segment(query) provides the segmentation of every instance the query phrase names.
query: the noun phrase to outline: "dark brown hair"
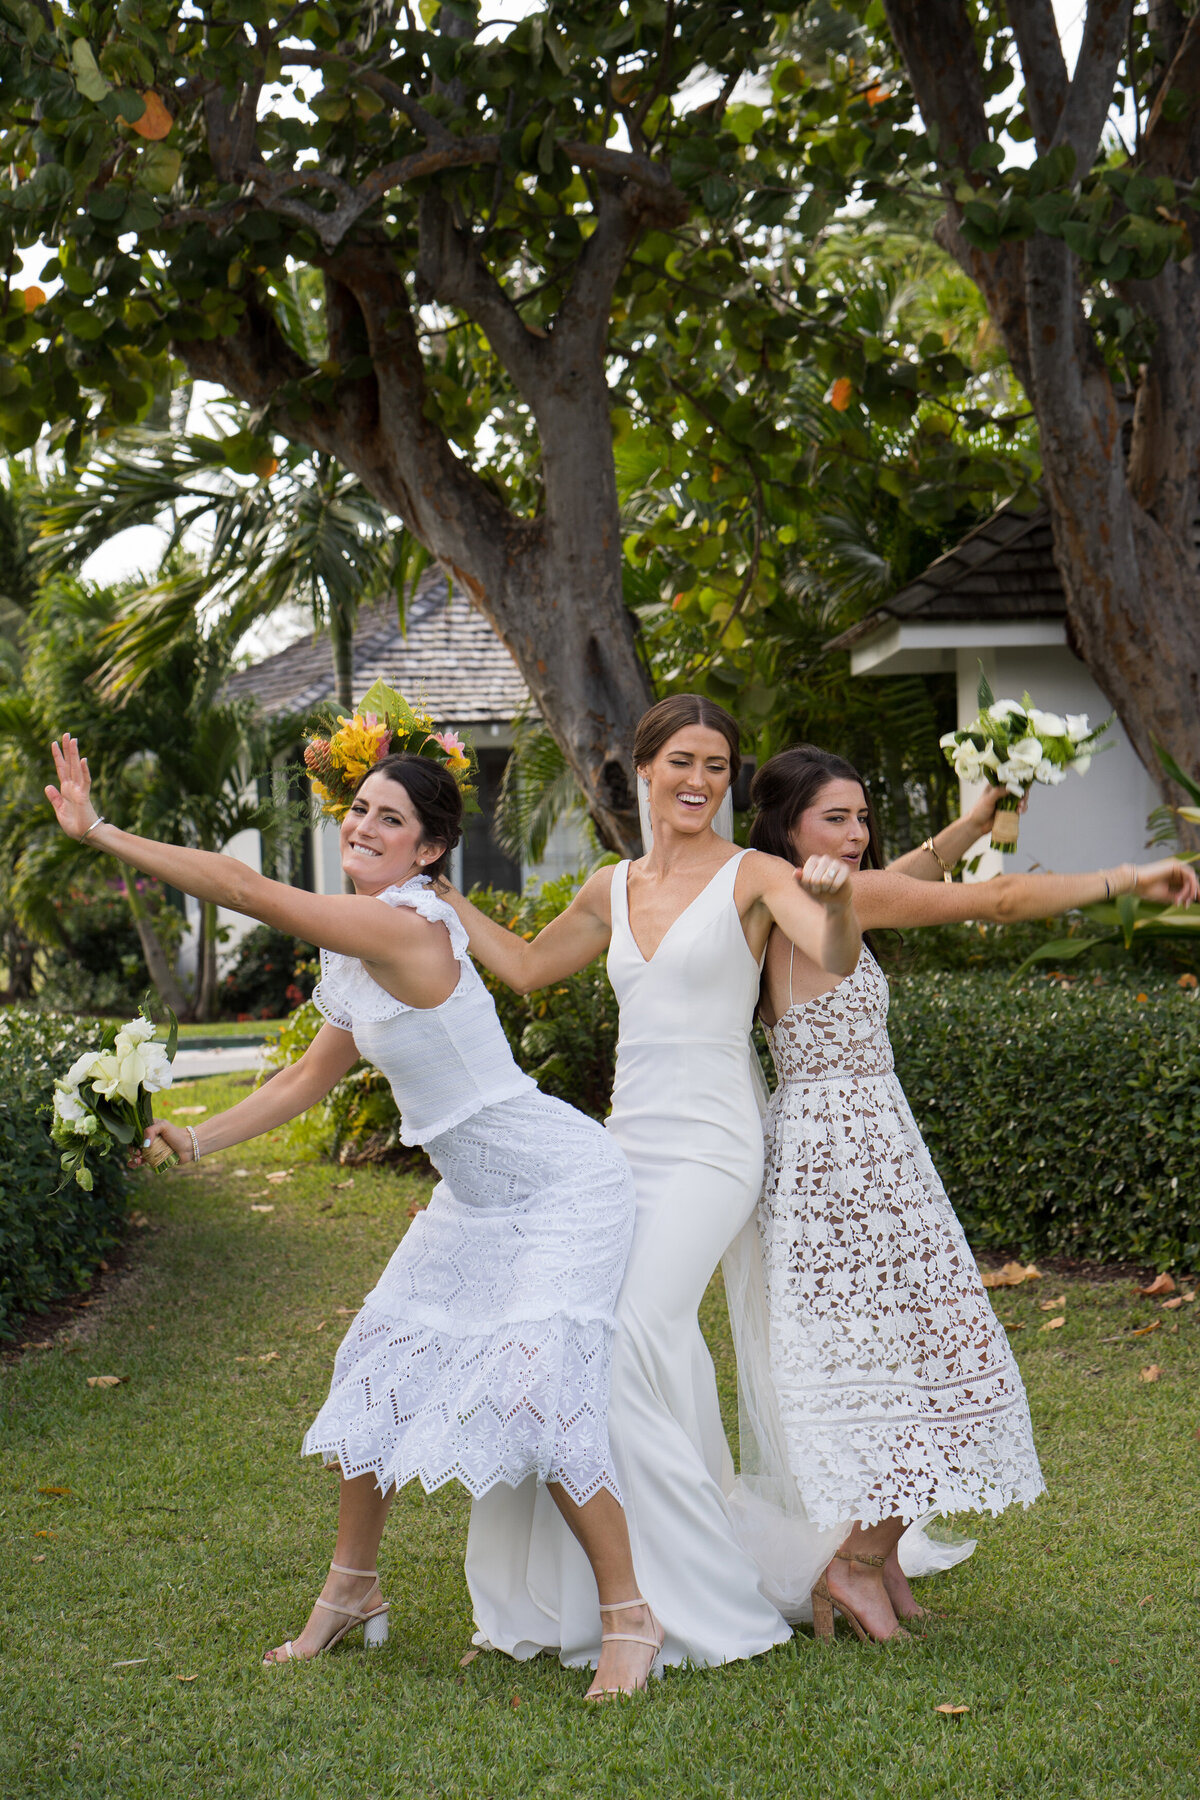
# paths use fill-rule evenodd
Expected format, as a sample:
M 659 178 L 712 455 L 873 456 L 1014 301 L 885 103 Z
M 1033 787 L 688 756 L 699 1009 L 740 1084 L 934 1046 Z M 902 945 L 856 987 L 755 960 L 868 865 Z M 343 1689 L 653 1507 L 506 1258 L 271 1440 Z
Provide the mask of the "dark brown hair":
M 409 753 L 392 753 L 378 760 L 357 783 L 354 790 L 356 795 L 366 780 L 382 774 L 404 788 L 421 826 L 422 841 L 424 845 L 442 844 L 442 852 L 437 859 L 425 865 L 424 872 L 432 877 L 444 873 L 448 858 L 461 838 L 463 809 L 460 788 L 446 768 L 432 758 Z
M 635 769 L 651 762 L 672 736 L 689 726 L 700 725 L 720 733 L 729 746 L 731 784 L 736 778 L 741 764 L 740 728 L 735 718 L 717 703 L 700 694 L 679 694 L 666 697 L 650 708 L 639 721 L 634 738 L 633 755 Z
M 757 770 L 751 783 L 750 796 L 755 812 L 748 838 L 749 846 L 797 865 L 800 861 L 791 836 L 802 814 L 816 803 L 822 790 L 833 780 L 856 781 L 863 790 L 867 813 L 868 843 L 860 863 L 861 868 L 883 868 L 884 860 L 875 814 L 868 789 L 856 768 L 847 760 L 810 744 L 794 745 L 772 757 Z M 878 933 L 863 933 L 863 941 L 878 962 Z

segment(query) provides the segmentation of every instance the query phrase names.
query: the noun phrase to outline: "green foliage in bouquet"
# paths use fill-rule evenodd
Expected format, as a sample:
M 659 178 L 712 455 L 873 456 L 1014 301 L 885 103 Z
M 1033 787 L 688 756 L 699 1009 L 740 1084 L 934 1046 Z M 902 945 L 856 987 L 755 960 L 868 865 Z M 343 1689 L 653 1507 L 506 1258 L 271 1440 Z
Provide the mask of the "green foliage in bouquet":
M 1140 998 L 1133 987 L 1010 986 L 1003 974 L 938 975 L 914 975 L 895 984 L 889 1025 L 898 1072 L 927 1145 L 973 1248 L 1182 1268 L 1200 1266 L 1200 1223 L 1193 1200 L 1200 1185 L 1200 1012 L 1196 989 L 1171 987 Z
M 0 1013 L 0 1055 L 6 1072 L 0 1099 L 0 1338 L 8 1338 L 20 1317 L 84 1286 L 101 1258 L 118 1242 L 128 1180 L 124 1159 L 112 1157 L 98 1161 L 90 1191 L 64 1181 L 48 1123 L 57 1074 L 90 1033 L 89 1021 L 14 1009 Z M 94 1022 L 94 1037 L 98 1042 L 102 1026 Z
M 156 1027 L 145 1002 L 138 1015 L 123 1026 L 111 1021 L 103 1027 L 98 1045 L 77 1056 L 67 1073 L 54 1083 L 52 1136 L 61 1149 L 61 1169 L 86 1191 L 92 1190 L 97 1161 L 135 1149 L 153 1118 L 153 1094 L 171 1084 L 171 1069 L 178 1038 L 178 1020 L 168 1008 L 170 1024 L 166 1046 L 155 1042 Z M 179 1161 L 169 1147 L 155 1144 L 147 1154 L 151 1164 L 160 1173 Z

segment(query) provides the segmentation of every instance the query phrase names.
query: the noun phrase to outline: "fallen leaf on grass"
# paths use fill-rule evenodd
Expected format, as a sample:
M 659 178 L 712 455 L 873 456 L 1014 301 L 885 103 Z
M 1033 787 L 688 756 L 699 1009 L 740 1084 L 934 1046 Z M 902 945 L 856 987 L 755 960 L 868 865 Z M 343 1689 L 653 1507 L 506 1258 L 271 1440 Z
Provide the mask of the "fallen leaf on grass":
M 1189 1291 L 1182 1294 L 1181 1298 L 1186 1303 L 1194 1303 L 1197 1297 L 1195 1291 Z
M 1025 1329 L 1024 1322 L 1001 1321 L 1007 1331 L 1014 1332 Z
M 315 1326 L 314 1330 L 317 1332 L 321 1331 L 325 1328 L 327 1321 L 323 1319 Z
M 510 1704 L 513 1709 L 516 1709 L 520 1707 L 522 1703 L 519 1694 L 514 1692 L 512 1696 Z
M 191 1675 L 177 1675 L 176 1680 L 181 1683 L 188 1683 L 193 1682 L 198 1679 L 198 1675 L 195 1674 Z
M 261 1363 L 279 1359 L 279 1352 L 272 1352 L 261 1354 L 258 1359 Z
M 37 1491 L 41 1494 L 55 1496 L 67 1496 L 71 1495 L 73 1490 L 65 1486 L 40 1486 Z
M 354 1185 L 356 1179 L 352 1177 L 335 1184 L 335 1189 L 339 1190 L 348 1188 Z
M 250 1172 L 246 1169 L 242 1168 L 237 1168 L 229 1172 L 232 1178 L 244 1178 L 248 1177 Z
M 1176 1319 L 1167 1329 L 1168 1335 L 1173 1334 L 1178 1334 L 1179 1330 L 1179 1323 Z
M 1039 1303 L 1039 1310 L 1044 1311 L 1052 1311 L 1058 1308 L 1063 1307 L 1068 1303 L 1065 1294 L 1053 1299 L 1049 1299 Z
M 1162 1310 L 1174 1311 L 1180 1308 L 1184 1303 L 1184 1299 L 1181 1295 L 1174 1298 L 1161 1302 Z
M 187 1105 L 185 1106 L 177 1106 L 171 1109 L 174 1116 L 199 1116 L 207 1113 L 208 1109 L 207 1105 Z
M 251 1204 L 249 1210 L 254 1213 L 266 1214 L 275 1211 L 274 1204 L 270 1203 L 257 1203 Z
M 943 1703 L 936 1706 L 934 1710 L 940 1714 L 954 1716 L 965 1714 L 971 1710 L 969 1706 Z
M 88 1387 L 108 1389 L 118 1386 L 128 1379 L 109 1375 L 100 1375 L 86 1378 Z
M 1147 1383 L 1157 1382 L 1161 1374 L 1161 1366 L 1155 1363 L 1143 1367 L 1140 1371 L 1140 1380 Z
M 1045 1322 L 1039 1329 L 1043 1332 L 1051 1331 L 1065 1326 L 1066 1321 L 1063 1315 Z
M 46 1555 L 43 1553 L 32 1558 L 32 1562 L 35 1564 L 45 1563 L 46 1559 Z
M 1137 1290 L 1142 1297 L 1153 1297 L 1175 1293 L 1176 1285 L 1174 1278 L 1166 1272 L 1160 1274 L 1148 1285 Z
M 468 1666 L 479 1656 L 480 1652 L 478 1648 L 471 1648 L 459 1661 L 458 1667 L 463 1668 Z
M 149 1658 L 138 1658 L 136 1659 L 125 1659 L 112 1663 L 112 1667 L 116 1668 L 123 1667 L 136 1666 L 148 1662 Z
M 1153 1595 L 1147 1595 L 1138 1602 L 1139 1609 L 1153 1603 Z
M 350 1307 L 340 1306 L 335 1309 L 337 1316 L 346 1317 L 350 1317 L 355 1316 L 357 1309 Z
M 46 1351 L 54 1348 L 54 1340 L 44 1340 L 42 1341 L 29 1341 L 22 1344 L 20 1348 L 25 1350 Z
M 1119 1343 L 1150 1334 L 1161 1329 L 1163 1323 L 1160 1318 L 1143 1327 L 1106 1337 L 1098 1341 L 1106 1343 Z
M 992 1270 L 982 1273 L 981 1280 L 985 1289 L 1021 1285 L 1025 1279 L 1025 1271 L 1023 1266 L 1014 1262 L 1004 1264 L 1000 1270 Z
M 150 1221 L 146 1214 L 139 1210 L 134 1210 L 127 1215 L 129 1224 L 136 1229 L 149 1229 Z
M 264 1177 L 268 1182 L 277 1183 L 288 1180 L 293 1172 L 291 1169 L 269 1172 Z
M 35 1531 L 33 1535 L 37 1539 L 55 1539 L 57 1534 L 53 1531 L 48 1529 L 41 1529 Z

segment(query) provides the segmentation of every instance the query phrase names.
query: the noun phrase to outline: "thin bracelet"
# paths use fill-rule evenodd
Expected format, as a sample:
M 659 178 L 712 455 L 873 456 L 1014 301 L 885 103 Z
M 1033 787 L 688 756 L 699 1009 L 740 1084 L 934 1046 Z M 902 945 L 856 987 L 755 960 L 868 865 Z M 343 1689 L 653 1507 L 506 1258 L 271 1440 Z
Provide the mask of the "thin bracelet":
M 103 824 L 107 822 L 105 817 L 101 815 L 87 828 L 77 841 L 81 843 L 86 840 L 90 833 Z
M 190 1140 L 193 1156 L 193 1161 L 198 1162 L 201 1156 L 196 1131 L 192 1126 L 186 1125 L 185 1129 Z
M 932 855 L 942 871 L 943 883 L 953 883 L 953 867 L 944 861 L 935 847 L 934 839 L 931 835 L 920 845 L 920 849 L 928 852 Z

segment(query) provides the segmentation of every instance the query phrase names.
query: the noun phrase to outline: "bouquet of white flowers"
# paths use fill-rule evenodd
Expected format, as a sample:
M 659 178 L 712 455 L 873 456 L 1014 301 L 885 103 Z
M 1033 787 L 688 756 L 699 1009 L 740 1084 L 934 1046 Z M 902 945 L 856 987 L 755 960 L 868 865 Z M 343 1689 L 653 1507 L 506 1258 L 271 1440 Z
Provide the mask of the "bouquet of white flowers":
M 1055 786 L 1065 780 L 1068 768 L 1084 775 L 1101 738 L 1111 725 L 1112 717 L 1096 728 L 1090 728 L 1087 715 L 1059 715 L 1037 709 L 1027 692 L 1021 702 L 995 698 L 985 677 L 981 674 L 978 693 L 979 714 L 969 726 L 943 735 L 939 742 L 959 778 L 971 782 L 983 779 L 1006 790 L 997 805 L 991 836 L 991 847 L 1007 853 L 1016 849 L 1019 828 L 1018 811 L 1022 798 L 1034 782 Z
M 100 1156 L 139 1145 L 153 1116 L 151 1095 L 170 1086 L 179 1025 L 172 1012 L 166 1043 L 155 1042 L 156 1027 L 144 1005 L 140 1014 L 121 1028 L 112 1023 L 105 1029 L 98 1049 L 85 1052 L 55 1085 L 51 1134 L 62 1151 L 61 1168 L 86 1191 L 91 1191 L 94 1177 L 88 1165 L 89 1154 Z M 179 1159 L 162 1139 L 155 1139 L 145 1158 L 159 1174 L 175 1165 Z

